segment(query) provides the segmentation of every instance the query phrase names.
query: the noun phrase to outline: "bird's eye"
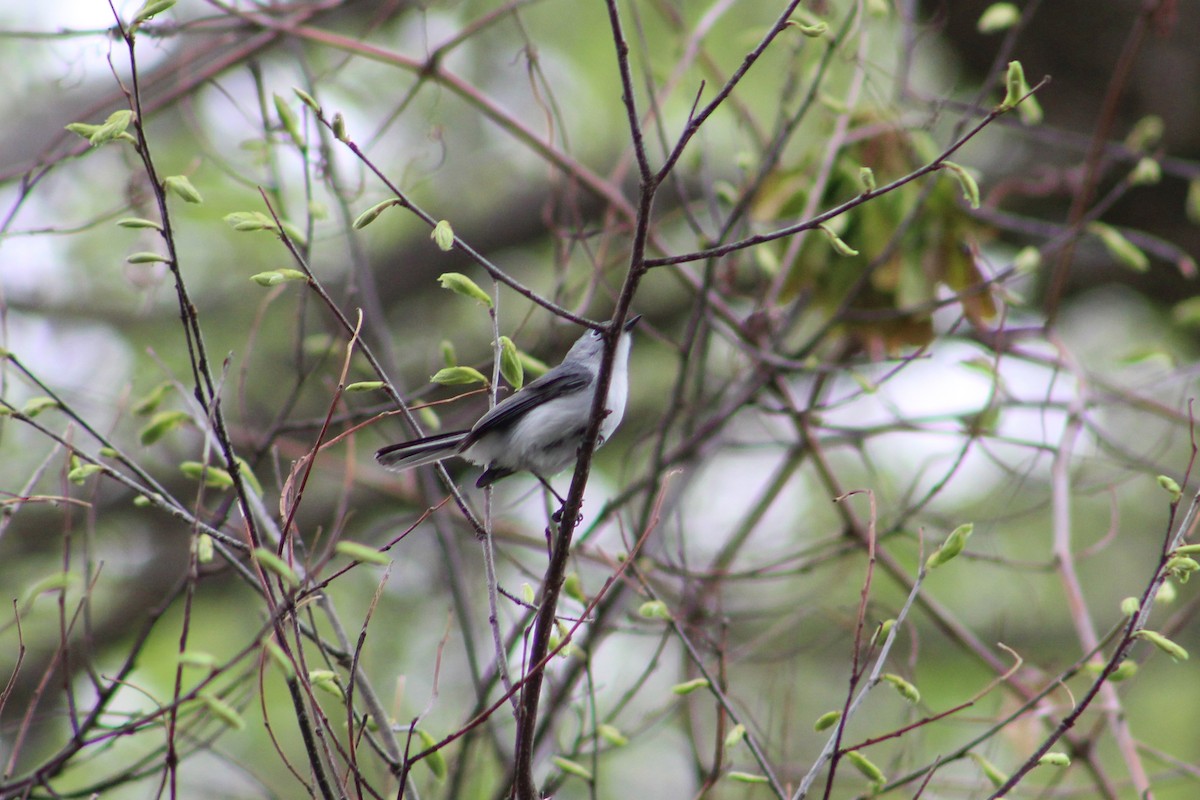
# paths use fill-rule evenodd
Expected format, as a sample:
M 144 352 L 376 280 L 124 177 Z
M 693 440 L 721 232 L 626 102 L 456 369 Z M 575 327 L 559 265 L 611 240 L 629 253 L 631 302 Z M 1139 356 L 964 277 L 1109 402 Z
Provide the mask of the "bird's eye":
M 591 334 L 593 338 L 600 338 L 602 334 L 602 332 L 596 329 L 592 329 Z

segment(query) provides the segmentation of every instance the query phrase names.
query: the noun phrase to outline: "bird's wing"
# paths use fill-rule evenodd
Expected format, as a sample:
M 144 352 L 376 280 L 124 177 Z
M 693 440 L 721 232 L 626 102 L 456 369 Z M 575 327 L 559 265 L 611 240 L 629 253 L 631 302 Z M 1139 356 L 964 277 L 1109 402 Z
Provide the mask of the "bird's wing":
M 462 450 L 468 448 L 486 434 L 512 424 L 522 418 L 528 411 L 554 399 L 585 390 L 594 380 L 592 373 L 586 367 L 561 366 L 528 384 L 520 391 L 501 402 L 482 417 L 469 432 L 462 444 Z

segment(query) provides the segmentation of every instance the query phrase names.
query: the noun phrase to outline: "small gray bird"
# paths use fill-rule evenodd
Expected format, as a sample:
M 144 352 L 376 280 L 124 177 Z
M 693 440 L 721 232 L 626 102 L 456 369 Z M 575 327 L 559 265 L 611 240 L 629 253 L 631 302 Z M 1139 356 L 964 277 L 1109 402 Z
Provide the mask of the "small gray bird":
M 376 452 L 376 460 L 388 470 L 399 471 L 459 456 L 486 469 L 475 484 L 481 488 L 521 470 L 529 471 L 542 480 L 567 468 L 575 461 L 587 428 L 604 347 L 602 332 L 591 329 L 578 338 L 560 364 L 492 408 L 469 430 L 439 434 L 385 447 Z M 622 420 L 628 393 L 628 364 L 632 331 L 641 315 L 628 319 L 618 339 L 597 447 L 612 435 Z

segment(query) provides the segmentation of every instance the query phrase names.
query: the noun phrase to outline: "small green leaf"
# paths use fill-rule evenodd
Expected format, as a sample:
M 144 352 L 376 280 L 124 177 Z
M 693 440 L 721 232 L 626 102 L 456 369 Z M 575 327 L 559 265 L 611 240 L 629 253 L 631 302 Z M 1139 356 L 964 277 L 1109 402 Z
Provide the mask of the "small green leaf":
M 364 228 L 371 223 L 389 208 L 401 204 L 397 198 L 392 198 L 375 204 L 360 214 L 353 222 L 352 227 L 357 230 Z
M 35 396 L 26 401 L 22 408 L 21 413 L 28 418 L 33 418 L 47 410 L 59 407 L 59 403 L 52 398 L 45 396 Z
M 308 676 L 313 687 L 326 693 L 340 700 L 345 700 L 344 692 L 338 681 L 336 673 L 330 670 L 311 670 Z
M 875 191 L 877 187 L 875 176 L 873 170 L 869 167 L 864 166 L 859 168 L 859 181 L 865 193 L 871 193 Z
M 591 781 L 593 777 L 591 772 L 583 766 L 574 761 L 561 756 L 555 756 L 552 760 L 555 765 L 564 773 L 578 777 L 586 781 Z
M 825 713 L 818 717 L 813 726 L 815 732 L 821 732 L 834 726 L 842 718 L 842 711 L 834 710 Z
M 529 605 L 533 605 L 536 599 L 536 593 L 530 582 L 523 582 L 521 586 L 521 597 L 524 602 Z
M 194 480 L 203 480 L 205 486 L 212 488 L 224 489 L 233 486 L 233 480 L 229 472 L 222 468 L 195 461 L 185 461 L 180 464 L 180 471 L 188 478 Z
M 1200 554 L 1200 544 L 1189 544 L 1175 548 L 1172 552 L 1178 555 L 1193 555 Z
M 80 122 L 73 122 L 64 126 L 65 130 L 90 140 L 95 133 L 101 126 L 97 124 L 84 123 Z
M 442 287 L 462 296 L 476 300 L 489 308 L 493 307 L 493 302 L 490 296 L 471 279 L 463 274 L 455 272 L 448 272 L 439 276 L 438 280 Z
M 319 115 L 322 111 L 321 107 L 313 97 L 302 89 L 293 86 L 293 93 L 307 106 L 313 111 Z
M 181 199 L 188 203 L 197 204 L 202 203 L 203 199 L 201 195 L 186 176 L 182 175 L 176 175 L 163 178 L 163 185 L 165 189 L 173 193 Z
M 163 230 L 160 224 L 152 220 L 141 218 L 122 218 L 115 223 L 117 226 L 136 229 L 148 229 Z
M 488 380 L 477 370 L 471 367 L 461 366 L 441 369 L 430 378 L 431 382 L 443 385 L 468 385 L 478 383 L 486 385 Z
M 348 142 L 348 136 L 343 115 L 337 111 L 332 119 L 331 128 L 334 135 L 339 141 Z
M 830 241 L 831 245 L 836 253 L 843 256 L 856 256 L 860 253 L 848 245 L 839 237 L 829 225 L 822 223 L 818 226 L 826 235 Z
M 367 392 L 376 391 L 383 388 L 386 384 L 382 381 L 361 381 L 347 384 L 344 390 L 349 393 Z
M 587 603 L 588 599 L 582 587 L 582 583 L 578 573 L 571 573 L 564 579 L 563 591 L 567 596 L 583 604 Z
M 857 750 L 852 750 L 845 753 L 845 758 L 862 774 L 876 786 L 881 786 L 886 783 L 886 777 L 882 770 Z
M 240 456 L 235 456 L 235 461 L 238 466 L 239 475 L 242 477 L 244 483 L 256 494 L 261 497 L 263 494 L 263 488 L 247 461 Z
M 1172 319 L 1177 323 L 1189 327 L 1200 327 L 1200 296 L 1196 296 L 1187 299 L 1175 305 L 1172 309 Z
M 299 118 L 289 107 L 286 100 L 278 94 L 274 92 L 273 97 L 274 106 L 281 125 L 298 149 L 304 150 L 306 146 L 300 126 Z
M 126 261 L 132 264 L 157 263 L 170 263 L 170 258 L 161 254 L 150 251 L 140 251 L 127 256 Z
M 524 372 L 515 343 L 508 336 L 501 336 L 499 340 L 500 344 L 500 372 L 503 378 L 516 390 L 520 390 L 523 386 Z
M 86 479 L 92 475 L 103 471 L 103 466 L 96 464 L 83 464 L 68 471 L 67 479 L 75 485 L 81 485 L 85 483 Z
M 422 760 L 426 764 L 437 780 L 444 780 L 447 774 L 447 766 L 441 750 L 436 750 Z M 414 730 L 421 740 L 424 747 L 427 749 L 431 748 L 438 744 L 437 740 L 433 736 L 422 729 L 418 728 Z
M 821 21 L 810 24 L 801 23 L 795 20 L 789 20 L 787 24 L 799 30 L 802 35 L 809 38 L 818 38 L 826 34 L 829 26 L 826 22 Z
M 999 32 L 1010 28 L 1020 20 L 1020 11 L 1014 4 L 1006 2 L 997 2 L 988 7 L 978 19 L 976 27 L 980 33 L 987 34 Z
M 159 406 L 166 397 L 172 386 L 169 382 L 165 381 L 159 384 L 144 397 L 133 405 L 132 410 L 135 415 L 142 416 L 146 416 L 156 411 Z
M 261 286 L 268 287 L 278 285 L 286 282 L 297 281 L 307 281 L 308 277 L 304 272 L 292 269 L 283 268 L 260 273 L 250 276 L 250 280 Z
M 672 694 L 683 696 L 701 689 L 707 689 L 711 685 L 707 678 L 698 678 L 689 681 L 674 685 L 671 689 Z
M 206 692 L 200 692 L 198 698 L 209 711 L 229 727 L 240 731 L 245 728 L 245 722 L 237 711 L 230 705 L 212 693 Z
M 671 619 L 670 611 L 664 602 L 657 600 L 653 600 L 642 603 L 638 610 L 639 616 L 646 619 L 656 619 L 667 620 Z
M 99 146 L 121 136 L 125 132 L 133 118 L 132 111 L 127 109 L 111 113 L 105 122 L 95 127 L 88 139 L 93 146 Z
M 1148 630 L 1140 630 L 1133 634 L 1135 638 L 1142 638 L 1149 642 L 1176 661 L 1183 661 L 1188 659 L 1189 655 L 1186 649 L 1159 633 Z
M 622 734 L 620 730 L 614 726 L 609 724 L 600 724 L 596 730 L 598 735 L 611 745 L 618 747 L 622 747 L 628 744 L 628 738 Z
M 524 373 L 528 376 L 539 377 L 545 374 L 549 371 L 549 366 L 544 362 L 522 351 L 518 351 L 518 355 L 522 364 Z
M 76 574 L 67 572 L 57 572 L 36 581 L 24 594 L 21 605 L 23 614 L 31 608 L 38 597 L 44 594 L 56 592 L 64 592 L 79 583 L 80 579 Z
M 391 560 L 387 555 L 368 545 L 346 540 L 338 541 L 335 547 L 336 552 L 357 561 L 386 566 L 391 564 Z
M 277 227 L 273 218 L 261 212 L 253 211 L 237 211 L 224 215 L 223 220 L 237 231 L 242 232 L 250 232 L 266 230 L 277 232 Z
M 1123 599 L 1120 604 L 1120 610 L 1123 616 L 1130 617 L 1136 615 L 1140 609 L 1140 601 L 1138 597 L 1130 596 Z
M 1008 63 L 1006 75 L 1006 96 L 1001 105 L 1002 109 L 1006 110 L 1014 107 L 1028 91 L 1029 87 L 1024 74 L 1023 67 L 1020 61 L 1014 60 Z
M 978 185 L 974 177 L 963 166 L 951 161 L 943 161 L 941 167 L 951 172 L 959 183 L 964 198 L 972 209 L 978 209 L 980 205 L 980 194 Z
M 750 784 L 767 784 L 769 781 L 767 777 L 760 775 L 738 771 L 730 771 L 727 775 L 728 779 L 735 782 Z
M 446 220 L 440 220 L 436 224 L 431 232 L 430 237 L 442 251 L 448 251 L 452 249 L 455 241 L 455 236 L 451 224 Z
M 279 668 L 283 673 L 286 679 L 290 681 L 294 679 L 296 674 L 294 666 L 284 650 L 276 641 L 269 639 L 264 642 L 264 648 L 270 658 Z
M 1036 247 L 1030 246 L 1026 246 L 1016 253 L 1013 259 L 1013 266 L 1017 273 L 1022 275 L 1026 275 L 1034 273 L 1041 267 L 1042 261 L 1041 253 Z
M 1057 752 L 1051 752 L 1045 754 L 1038 759 L 1038 766 L 1043 765 L 1063 767 L 1069 766 L 1071 762 L 1068 754 Z
M 194 545 L 196 556 L 198 563 L 205 564 L 212 563 L 214 556 L 214 546 L 213 541 L 210 535 L 206 533 L 200 533 L 195 540 Z
M 1008 776 L 1003 773 L 984 757 L 976 753 L 972 752 L 968 754 L 978 765 L 993 787 L 998 789 L 1008 781 Z
M 1158 147 L 1165 131 L 1165 125 L 1163 119 L 1159 116 L 1151 114 L 1140 118 L 1134 125 L 1125 139 L 1125 146 L 1133 152 L 1147 152 Z
M 1178 503 L 1182 496 L 1182 490 L 1178 483 L 1172 477 L 1165 475 L 1158 475 L 1157 482 L 1160 487 L 1169 494 L 1172 503 Z
M 891 618 L 881 622 L 872 637 L 871 644 L 873 645 L 885 642 L 892 629 L 896 625 L 896 620 Z
M 252 555 L 262 568 L 275 574 L 291 587 L 297 587 L 300 583 L 300 579 L 296 571 L 274 552 L 265 548 L 259 547 L 252 550 Z
M 1098 222 L 1092 222 L 1087 225 L 1088 231 L 1097 236 L 1101 241 L 1106 249 L 1117 261 L 1135 272 L 1143 273 L 1149 270 L 1149 259 L 1143 252 L 1116 229 L 1104 223 Z
M 1161 166 L 1157 160 L 1149 157 L 1143 157 L 1138 162 L 1130 173 L 1129 178 L 1131 184 L 1136 186 L 1153 185 L 1159 183 L 1162 177 L 1162 171 Z
M 945 541 L 926 561 L 926 569 L 931 570 L 941 566 L 953 559 L 963 551 L 967 540 L 973 532 L 973 523 L 967 523 L 958 527 L 948 535 Z
M 1113 682 L 1118 682 L 1126 680 L 1136 674 L 1138 667 L 1137 663 L 1127 659 L 1109 674 L 1108 679 Z
M 898 675 L 891 673 L 881 675 L 882 680 L 892 685 L 903 698 L 914 704 L 919 703 L 920 699 L 920 693 L 916 687 L 910 682 Z
M 170 9 L 175 5 L 176 0 L 148 0 L 138 11 L 135 15 L 131 24 L 135 27 L 158 14 Z
M 733 747 L 745 740 L 746 732 L 745 725 L 739 723 L 732 727 L 724 740 L 724 747 L 729 748 Z

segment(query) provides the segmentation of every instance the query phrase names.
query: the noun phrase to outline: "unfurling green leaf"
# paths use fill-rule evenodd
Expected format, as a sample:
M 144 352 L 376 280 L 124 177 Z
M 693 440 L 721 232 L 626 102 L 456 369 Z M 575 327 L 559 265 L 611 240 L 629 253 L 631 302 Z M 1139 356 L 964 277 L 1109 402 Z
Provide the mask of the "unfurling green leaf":
M 1014 4 L 1006 2 L 997 2 L 986 8 L 979 18 L 976 27 L 980 33 L 989 34 L 1005 30 L 1016 24 L 1020 19 L 1020 11 Z
M 313 687 L 322 691 L 340 700 L 344 700 L 344 693 L 338 681 L 336 673 L 330 670 L 311 670 L 308 675 L 309 680 Z
M 178 660 L 180 665 L 195 667 L 211 671 L 215 671 L 219 665 L 217 659 L 213 654 L 202 651 L 188 650 L 179 654 Z
M 839 722 L 842 716 L 842 711 L 834 710 L 825 713 L 818 717 L 813 726 L 815 732 L 820 732 L 829 729 Z
M 1134 125 L 1125 140 L 1126 147 L 1135 152 L 1145 152 L 1155 149 L 1159 146 L 1165 130 L 1164 120 L 1159 116 L 1155 115 L 1148 115 L 1139 119 Z
M 262 568 L 280 577 L 285 583 L 294 588 L 300 584 L 300 579 L 295 570 L 273 551 L 259 546 L 252 551 L 252 555 Z
M 580 778 L 586 781 L 591 781 L 593 777 L 591 772 L 586 768 L 576 762 L 560 756 L 556 756 L 551 760 L 563 773 L 572 775 Z
M 1186 649 L 1159 633 L 1148 630 L 1139 630 L 1134 635 L 1135 638 L 1142 638 L 1149 642 L 1176 661 L 1183 661 L 1188 659 L 1189 655 Z
M 1140 601 L 1138 597 L 1130 596 L 1123 599 L 1120 604 L 1120 610 L 1123 615 L 1128 617 L 1136 615 L 1140 609 Z
M 1107 251 L 1121 264 L 1136 272 L 1146 272 L 1149 268 L 1149 260 L 1145 253 L 1131 242 L 1115 228 L 1100 222 L 1090 222 L 1087 227 L 1088 231 L 1097 236 L 1101 241 Z
M 295 677 L 295 668 L 287 654 L 279 644 L 273 640 L 269 639 L 264 642 L 264 648 L 271 659 L 280 669 L 284 674 L 285 678 L 290 681 Z
M 453 248 L 455 237 L 451 224 L 446 220 L 439 220 L 431 231 L 430 237 L 442 251 L 448 251 Z
M 147 0 L 134 16 L 131 25 L 135 27 L 141 23 L 175 6 L 176 0 Z
M 619 729 L 612 725 L 608 724 L 600 724 L 596 730 L 597 734 L 607 742 L 617 747 L 622 747 L 628 744 L 629 740 Z
M 214 546 L 212 538 L 208 533 L 199 533 L 194 541 L 194 549 L 198 563 L 203 564 L 207 564 L 212 562 L 214 557 Z
M 698 678 L 693 680 L 678 684 L 670 688 L 672 693 L 680 696 L 687 695 L 695 691 L 702 689 L 706 689 L 710 687 L 710 682 L 704 678 Z
M 724 740 L 724 747 L 729 748 L 734 747 L 745 739 L 746 733 L 745 725 L 739 723 L 733 726 L 733 727 L 726 736 Z
M 1132 185 L 1138 186 L 1145 185 L 1153 185 L 1159 183 L 1162 177 L 1162 171 L 1161 166 L 1157 160 L 1149 157 L 1143 157 L 1138 162 L 1130 174 L 1129 179 Z
M 443 780 L 447 774 L 447 767 L 446 762 L 441 750 L 436 750 L 422 760 L 430 770 L 437 780 Z M 429 749 L 438 744 L 437 740 L 430 734 L 423 729 L 417 728 L 415 732 L 421 740 L 422 744 L 425 749 Z
M 275 92 L 273 96 L 274 106 L 281 125 L 298 149 L 304 150 L 306 146 L 303 137 L 299 119 L 295 113 L 288 105 L 286 100 Z
M 237 711 L 230 705 L 215 695 L 208 692 L 200 692 L 198 697 L 205 707 L 216 717 L 229 727 L 238 730 L 245 729 L 245 722 Z
M 490 296 L 470 278 L 460 273 L 454 272 L 440 274 L 438 281 L 442 287 L 462 296 L 476 300 L 490 308 L 494 305 Z
M 569 597 L 582 604 L 586 604 L 588 599 L 582 587 L 582 582 L 578 573 L 572 572 L 566 576 L 563 586 L 563 592 Z
M 1024 74 L 1023 67 L 1020 61 L 1014 60 L 1008 63 L 1006 75 L 1006 96 L 1000 107 L 1005 110 L 1013 108 L 1029 90 L 1029 87 Z
M 474 368 L 465 366 L 442 368 L 430 378 L 431 382 L 443 385 L 469 385 L 478 383 L 486 385 L 487 381 L 484 375 Z
M 171 258 L 151 251 L 140 251 L 127 256 L 126 261 L 132 264 L 159 263 L 169 263 Z
M 287 268 L 283 268 L 260 273 L 250 276 L 250 280 L 262 286 L 268 287 L 292 281 L 303 281 L 307 282 L 308 276 L 303 272 L 298 270 Z
M 242 232 L 250 232 L 266 230 L 278 233 L 278 227 L 273 218 L 261 212 L 253 211 L 237 211 L 224 215 L 223 220 L 237 231 Z
M 1039 269 L 1042 263 L 1042 257 L 1040 252 L 1036 247 L 1030 246 L 1026 246 L 1016 253 L 1013 259 L 1013 266 L 1018 274 L 1025 275 L 1031 274 Z
M 766 784 L 770 782 L 766 776 L 738 771 L 730 771 L 727 775 L 728 779 L 735 782 L 750 784 Z
M 392 198 L 375 204 L 360 214 L 352 223 L 352 227 L 357 230 L 361 229 L 372 223 L 382 212 L 389 208 L 401 204 L 397 198 Z
M 97 147 L 123 135 L 133 119 L 132 111 L 127 109 L 111 113 L 105 122 L 97 126 L 91 126 L 91 131 L 87 137 L 92 146 Z M 78 129 L 72 132 L 83 134 Z
M 1008 776 L 995 767 L 991 762 L 981 755 L 977 753 L 972 752 L 968 754 L 978 765 L 993 787 L 998 789 L 1008 781 Z
M 180 411 L 166 411 L 155 414 L 150 421 L 139 433 L 140 442 L 144 445 L 154 444 L 168 432 L 175 428 L 188 422 L 190 418 L 186 412 Z
M 865 193 L 870 193 L 875 191 L 877 187 L 875 176 L 873 170 L 869 167 L 864 166 L 859 168 L 859 181 Z
M 846 759 L 862 774 L 876 786 L 881 786 L 886 783 L 886 777 L 882 770 L 857 750 L 852 750 L 845 753 Z
M 639 616 L 646 619 L 659 619 L 668 620 L 671 618 L 669 609 L 664 602 L 657 600 L 653 600 L 642 603 L 638 610 Z
M 454 345 L 448 340 L 442 340 L 439 346 L 444 366 L 448 367 L 452 367 L 458 364 L 456 352 Z
M 195 461 L 185 461 L 180 464 L 180 471 L 187 477 L 194 480 L 203 480 L 206 487 L 224 489 L 233 486 L 233 480 L 229 472 L 225 469 Z
M 980 194 L 978 185 L 974 177 L 961 165 L 951 161 L 944 161 L 941 166 L 952 173 L 958 182 L 963 193 L 964 198 L 972 209 L 978 209 L 980 205 Z
M 500 372 L 503 378 L 517 391 L 523 387 L 524 373 L 519 354 L 514 342 L 508 336 L 501 336 L 499 340 L 500 346 Z
M 892 685 L 903 698 L 914 704 L 920 702 L 920 693 L 914 685 L 899 675 L 888 673 L 881 676 L 882 680 Z
M 385 386 L 384 381 L 361 381 L 347 384 L 344 391 L 351 393 L 377 391 Z
M 1045 754 L 1038 759 L 1038 765 L 1043 765 L 1065 767 L 1070 765 L 1070 759 L 1067 754 L 1058 752 L 1051 752 Z
M 70 482 L 76 485 L 81 485 L 92 475 L 103 471 L 103 466 L 98 464 L 82 464 L 69 470 L 67 477 Z
M 163 178 L 163 187 L 177 196 L 186 202 L 196 204 L 202 203 L 203 199 L 201 195 L 186 176 L 180 175 L 176 175 Z
M 1182 498 L 1182 490 L 1178 483 L 1172 477 L 1165 475 L 1158 475 L 1157 482 L 1160 487 L 1169 494 L 1172 503 L 1176 503 Z
M 339 141 L 347 142 L 348 138 L 344 118 L 340 112 L 335 113 L 331 124 L 331 128 L 334 135 Z
M 115 223 L 117 226 L 136 229 L 148 229 L 163 230 L 160 224 L 152 220 L 141 218 L 122 218 Z
M 811 24 L 807 24 L 794 20 L 788 20 L 787 25 L 798 29 L 804 37 L 813 38 L 818 38 L 826 34 L 829 27 L 827 23 L 822 21 L 818 21 Z
M 338 541 L 335 547 L 336 552 L 357 561 L 385 566 L 390 565 L 392 561 L 387 555 L 368 545 L 346 540 Z
M 1127 679 L 1133 676 L 1138 671 L 1138 664 L 1130 660 L 1126 660 L 1110 673 L 1108 679 L 1113 682 L 1119 682 Z
M 34 418 L 44 411 L 50 409 L 59 407 L 58 401 L 46 396 L 35 396 L 26 401 L 22 408 L 21 413 L 28 418 Z
M 860 253 L 848 245 L 839 237 L 829 225 L 822 223 L 818 226 L 826 235 L 830 241 L 831 245 L 836 253 L 843 256 L 856 256 Z
M 941 566 L 950 561 L 962 552 L 968 539 L 973 531 L 973 523 L 967 523 L 958 527 L 951 532 L 943 543 L 926 561 L 926 569 L 931 570 Z

